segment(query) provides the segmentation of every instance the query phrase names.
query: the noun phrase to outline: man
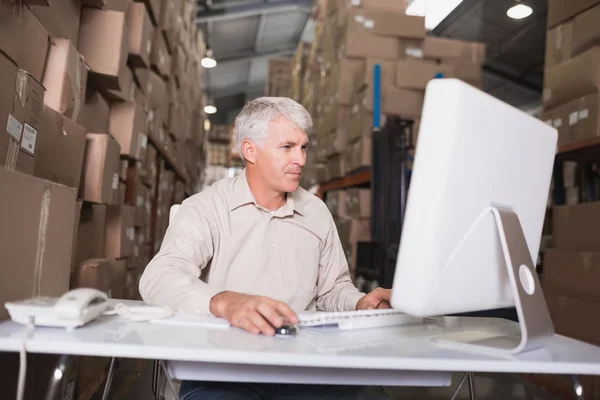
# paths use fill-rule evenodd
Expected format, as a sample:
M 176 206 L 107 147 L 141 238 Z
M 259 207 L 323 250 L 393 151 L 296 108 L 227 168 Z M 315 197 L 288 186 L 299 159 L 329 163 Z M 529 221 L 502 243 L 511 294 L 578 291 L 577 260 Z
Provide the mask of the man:
M 352 284 L 346 261 L 332 216 L 321 200 L 298 186 L 309 143 L 307 133 L 312 127 L 312 118 L 302 106 L 288 98 L 263 97 L 249 102 L 235 120 L 235 130 L 239 153 L 247 166 L 239 177 L 217 182 L 209 188 L 185 200 L 167 231 L 160 250 L 145 270 L 140 282 L 140 292 L 146 303 L 168 306 L 175 310 L 225 318 L 234 326 L 255 334 L 274 335 L 274 327 L 280 327 L 285 320 L 297 324 L 297 312 L 320 310 L 327 311 L 343 311 L 390 307 L 390 291 L 379 288 L 365 296 Z M 228 399 L 288 396 L 291 388 L 299 398 L 310 398 L 315 395 L 327 398 L 351 398 L 360 388 L 283 385 L 244 385 L 183 382 L 181 392 L 182 400 L 192 400 L 217 396 Z M 380 391 L 376 396 L 359 398 L 387 398 Z

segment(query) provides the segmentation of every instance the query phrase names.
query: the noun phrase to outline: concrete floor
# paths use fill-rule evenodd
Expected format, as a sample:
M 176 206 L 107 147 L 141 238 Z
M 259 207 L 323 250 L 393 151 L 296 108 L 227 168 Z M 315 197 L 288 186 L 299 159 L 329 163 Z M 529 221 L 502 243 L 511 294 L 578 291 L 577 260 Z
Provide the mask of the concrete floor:
M 477 400 L 558 400 L 555 396 L 541 390 L 530 383 L 521 379 L 520 375 L 504 374 L 475 374 L 475 381 Z M 153 364 L 151 361 L 125 359 L 120 361 L 113 380 L 112 389 L 108 398 L 112 400 L 150 400 L 154 399 L 151 388 Z M 439 399 L 450 400 L 463 375 L 464 374 L 454 374 L 452 386 L 448 388 L 406 388 L 402 387 L 386 388 L 393 399 L 411 400 L 424 399 Z M 465 383 L 456 399 L 469 399 L 468 387 Z M 97 393 L 92 400 L 101 400 L 101 393 Z M 168 393 L 166 399 L 174 399 Z

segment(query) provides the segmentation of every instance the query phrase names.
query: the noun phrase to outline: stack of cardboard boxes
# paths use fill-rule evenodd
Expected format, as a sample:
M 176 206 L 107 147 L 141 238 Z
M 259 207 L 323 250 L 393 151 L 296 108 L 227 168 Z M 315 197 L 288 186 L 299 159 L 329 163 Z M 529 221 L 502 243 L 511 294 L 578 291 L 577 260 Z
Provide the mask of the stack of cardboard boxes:
M 0 137 L 0 184 L 3 194 L 0 256 L 4 261 L 7 277 L 0 293 L 0 303 L 35 296 L 60 296 L 73 287 L 94 287 L 114 298 L 138 298 L 137 285 L 141 272 L 156 251 L 168 222 L 163 218 L 172 204 L 181 202 L 191 182 L 198 179 L 200 167 L 189 153 L 198 151 L 204 132 L 192 123 L 202 103 L 200 58 L 205 45 L 193 22 L 195 6 L 191 1 L 156 0 L 141 2 L 126 0 L 100 0 L 83 4 L 78 0 L 49 0 L 42 6 L 19 1 L 1 0 L 0 5 L 0 125 L 7 129 Z M 63 390 L 81 399 L 90 398 L 104 379 L 109 360 L 98 358 L 80 358 L 71 364 Z M 54 364 L 43 360 L 30 365 L 32 374 L 50 377 Z M 4 355 L 0 363 L 15 367 L 17 360 Z M 42 398 L 32 384 L 26 398 Z M 12 387 L 15 381 L 9 379 L 3 387 Z M 9 317 L 1 311 L 3 320 Z
M 584 1 L 570 2 L 549 1 L 548 29 L 546 47 L 544 90 L 543 94 L 544 120 L 555 127 L 559 133 L 559 146 L 577 143 L 583 144 L 598 137 L 600 131 L 598 93 L 600 86 L 600 77 L 598 70 L 600 63 L 600 27 L 597 22 L 600 18 L 600 1 L 588 0 Z
M 308 58 L 302 90 L 301 102 L 314 116 L 318 143 L 314 164 L 308 164 L 304 183 L 308 184 L 332 180 L 371 165 L 371 130 L 373 119 L 373 71 L 376 64 L 381 65 L 381 113 L 387 116 L 397 116 L 416 121 L 420 118 L 427 82 L 436 77 L 455 77 L 479 87 L 482 79 L 481 65 L 485 60 L 486 46 L 479 43 L 427 36 L 423 17 L 405 15 L 406 4 L 402 1 L 380 0 L 369 2 L 351 2 L 347 0 L 332 0 L 326 2 L 326 11 L 322 13 L 323 19 L 318 22 L 315 39 Z M 298 52 L 306 51 L 303 47 L 299 47 Z M 296 61 L 303 58 L 297 53 Z
M 318 13 L 321 17 L 316 28 L 315 39 L 307 57 L 305 47 L 299 46 L 294 62 L 306 59 L 300 101 L 311 113 L 315 122 L 316 144 L 309 154 L 302 182 L 304 187 L 333 180 L 371 166 L 371 137 L 374 107 L 373 90 L 373 77 L 375 64 L 381 66 L 381 111 L 384 121 L 386 116 L 395 116 L 415 121 L 413 137 L 416 141 L 426 85 L 432 79 L 439 77 L 455 77 L 475 86 L 481 87 L 482 68 L 486 55 L 486 45 L 479 43 L 427 36 L 424 17 L 406 16 L 406 2 L 394 0 L 355 1 L 343 0 L 328 0 L 319 4 L 325 9 Z M 351 266 L 355 265 L 356 242 L 369 239 L 370 193 L 369 189 L 353 189 L 344 194 L 343 190 L 326 194 L 327 204 L 338 222 L 338 229 Z M 345 202 L 346 208 L 337 207 Z
M 275 57 L 269 59 L 268 70 L 268 79 L 267 77 L 265 92 L 267 96 L 273 96 L 277 97 L 281 96 L 286 97 L 290 97 L 292 90 L 291 91 L 292 79 L 292 73 L 294 62 L 292 58 Z
M 550 0 L 548 6 L 548 27 L 546 47 L 543 101 L 544 112 L 542 118 L 549 124 L 557 128 L 559 149 L 592 144 L 600 134 L 599 116 L 600 60 L 600 0 L 588 0 L 566 2 L 558 0 Z M 600 218 L 600 203 L 595 202 L 580 204 L 583 200 L 594 200 L 580 196 L 586 191 L 587 180 L 581 179 L 581 172 L 578 163 L 564 161 L 563 166 L 563 177 L 566 205 L 554 206 L 552 213 L 552 248 L 545 251 L 542 284 L 551 316 L 557 333 L 598 345 L 600 344 L 600 328 L 590 316 L 600 313 L 600 287 L 597 282 L 600 275 L 600 245 L 596 219 Z M 555 393 L 569 395 L 572 386 L 568 377 L 558 376 L 532 375 L 531 380 Z M 587 399 L 600 398 L 600 381 L 593 377 L 581 377 Z
M 214 166 L 229 166 L 232 158 L 232 135 L 233 127 L 230 125 L 212 125 L 208 138 L 209 142 L 207 152 L 207 164 Z

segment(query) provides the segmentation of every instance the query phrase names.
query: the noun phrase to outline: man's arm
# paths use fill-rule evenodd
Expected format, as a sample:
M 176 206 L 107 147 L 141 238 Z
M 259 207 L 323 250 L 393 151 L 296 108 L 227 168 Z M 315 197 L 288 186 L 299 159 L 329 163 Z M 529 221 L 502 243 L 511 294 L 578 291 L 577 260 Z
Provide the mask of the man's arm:
M 336 226 L 330 216 L 330 229 L 327 235 L 320 261 L 319 270 L 317 300 L 317 308 L 324 311 L 351 311 L 356 310 L 357 302 L 366 295 L 356 288 L 352 282 L 346 257 L 341 244 Z
M 159 251 L 145 269 L 139 284 L 140 295 L 147 304 L 167 306 L 174 310 L 205 315 L 210 314 L 210 300 L 219 292 L 199 279 L 202 269 L 206 267 L 213 254 L 213 241 L 209 221 L 191 200 L 185 200 L 168 228 L 161 247 Z

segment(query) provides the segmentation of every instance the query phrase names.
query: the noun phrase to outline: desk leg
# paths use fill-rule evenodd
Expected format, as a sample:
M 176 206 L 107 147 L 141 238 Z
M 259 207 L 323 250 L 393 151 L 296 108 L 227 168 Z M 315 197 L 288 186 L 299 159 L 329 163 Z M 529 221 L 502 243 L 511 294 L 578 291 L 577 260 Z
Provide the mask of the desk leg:
M 584 392 L 583 387 L 577 375 L 573 375 L 572 374 L 571 379 L 573 383 L 573 389 L 575 393 L 578 400 L 584 400 Z
M 61 391 L 60 384 L 65 374 L 68 365 L 70 361 L 70 356 L 64 355 L 60 355 L 55 371 L 51 377 L 46 395 L 46 400 L 54 400 Z
M 177 390 L 176 389 L 172 379 L 164 362 L 163 361 L 159 361 L 161 367 L 166 380 L 176 400 L 180 400 L 180 398 Z
M 110 364 L 109 371 L 107 376 L 105 385 L 103 393 L 102 400 L 107 400 L 109 394 L 112 381 L 114 375 L 115 363 L 116 359 L 113 357 Z
M 473 373 L 466 373 L 462 378 L 451 399 L 451 400 L 455 400 L 457 398 L 458 394 L 466 381 L 468 380 L 470 398 L 471 400 L 475 400 L 476 398 L 475 390 L 474 379 Z
M 470 400 L 475 400 L 476 398 L 475 386 L 474 375 L 473 373 L 468 373 L 469 392 L 470 396 Z

